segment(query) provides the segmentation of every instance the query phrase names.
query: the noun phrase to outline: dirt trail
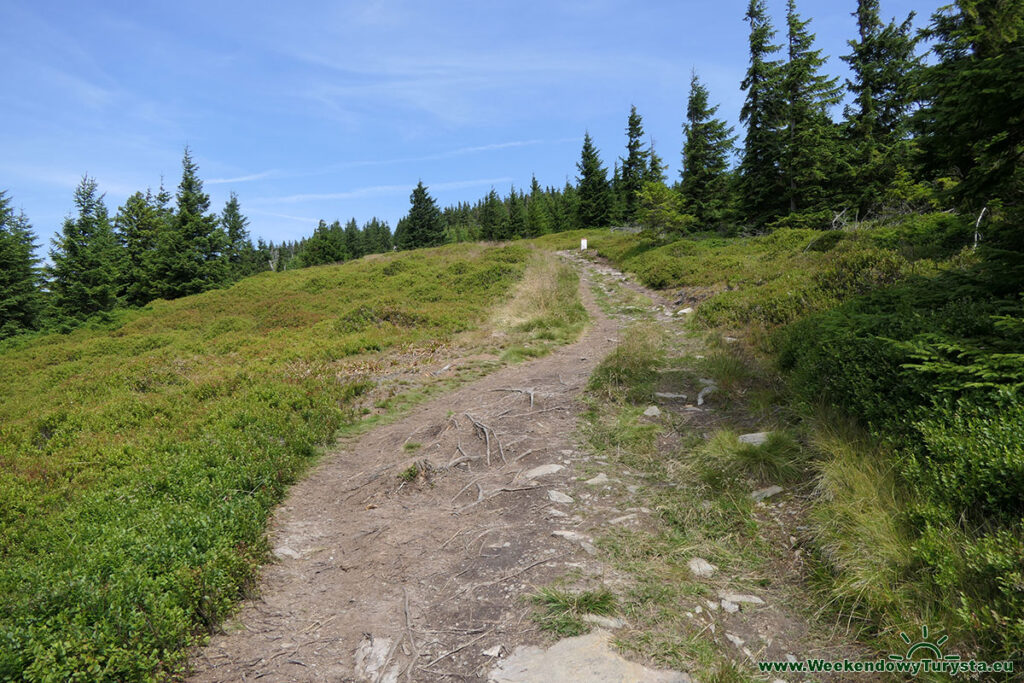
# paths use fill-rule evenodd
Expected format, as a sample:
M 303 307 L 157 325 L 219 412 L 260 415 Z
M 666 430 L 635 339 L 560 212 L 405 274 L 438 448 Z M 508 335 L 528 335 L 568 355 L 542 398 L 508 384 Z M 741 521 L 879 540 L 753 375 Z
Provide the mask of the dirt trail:
M 619 325 L 597 309 L 591 291 L 592 264 L 581 269 L 581 293 L 593 321 L 580 340 L 538 360 L 508 367 L 421 406 L 402 420 L 376 429 L 328 454 L 309 476 L 295 486 L 272 522 L 271 536 L 277 558 L 262 574 L 259 598 L 245 604 L 237 617 L 192 658 L 195 682 L 252 680 L 309 681 L 486 680 L 498 660 L 520 645 L 538 643 L 544 639 L 529 617 L 530 607 L 521 596 L 573 569 L 613 585 L 619 580 L 595 559 L 591 539 L 609 519 L 636 512 L 601 506 L 602 483 L 583 484 L 588 459 L 573 448 L 580 395 L 593 368 L 618 343 Z M 593 503 L 586 520 L 570 515 L 567 495 Z

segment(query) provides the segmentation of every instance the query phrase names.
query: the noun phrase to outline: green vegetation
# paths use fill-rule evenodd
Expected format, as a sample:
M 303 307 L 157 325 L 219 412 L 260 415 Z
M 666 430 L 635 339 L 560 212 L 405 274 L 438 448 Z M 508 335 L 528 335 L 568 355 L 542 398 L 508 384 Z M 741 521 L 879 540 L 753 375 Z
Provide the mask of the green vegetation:
M 137 680 L 177 668 L 187 647 L 219 623 L 249 584 L 267 549 L 263 533 L 268 511 L 339 430 L 360 416 L 360 396 L 370 393 L 382 352 L 442 344 L 487 319 L 518 282 L 532 256 L 525 247 L 488 248 L 461 246 L 248 278 L 230 288 L 119 313 L 106 325 L 81 328 L 67 335 L 23 335 L 0 343 L 0 373 L 7 387 L 0 402 L 0 680 Z
M 618 568 L 632 577 L 632 584 L 618 600 L 620 610 L 636 626 L 618 642 L 624 647 L 678 670 L 686 670 L 701 680 L 752 680 L 696 628 L 686 613 L 704 607 L 704 598 L 714 597 L 717 581 L 696 580 L 686 564 L 693 556 L 703 557 L 721 569 L 721 575 L 735 577 L 737 590 L 755 590 L 771 582 L 773 560 L 780 551 L 765 532 L 771 530 L 753 512 L 750 475 L 788 473 L 795 457 L 792 439 L 783 435 L 766 448 L 738 444 L 734 431 L 722 430 L 705 442 L 677 416 L 667 412 L 654 421 L 642 415 L 655 390 L 695 394 L 708 369 L 703 360 L 683 353 L 672 345 L 677 341 L 648 323 L 640 323 L 625 334 L 623 344 L 599 365 L 591 381 L 582 435 L 592 452 L 624 464 L 649 482 L 632 502 L 655 510 L 659 523 L 649 531 L 614 526 L 598 542 Z M 613 293 L 614 299 L 623 299 L 622 291 Z M 726 376 L 711 375 L 718 382 Z
M 598 590 L 573 592 L 552 587 L 544 587 L 531 597 L 531 602 L 541 607 L 541 611 L 533 616 L 542 629 L 560 637 L 571 637 L 586 633 L 591 629 L 583 618 L 587 614 L 608 616 L 614 613 L 616 606 L 615 595 L 605 587 Z
M 1024 304 L 1020 295 L 1024 274 L 1020 259 L 1002 250 L 972 250 L 972 221 L 944 213 L 907 216 L 902 220 L 831 232 L 786 228 L 753 238 L 702 237 L 664 244 L 635 235 L 594 231 L 589 237 L 596 251 L 655 287 L 682 287 L 706 297 L 692 317 L 692 325 L 746 338 L 746 344 L 705 359 L 704 372 L 723 377 L 722 394 L 757 411 L 784 398 L 767 381 L 765 397 L 751 390 L 759 355 L 786 377 L 786 401 L 805 421 L 798 431 L 806 435 L 820 480 L 814 520 L 825 600 L 857 622 L 867 635 L 888 638 L 918 621 L 940 622 L 963 649 L 992 658 L 1017 658 L 1024 633 L 1024 606 L 1018 589 L 1024 554 L 1020 481 L 1024 481 L 1024 406 L 1019 395 L 1024 383 Z M 716 488 L 739 477 L 767 482 L 807 480 L 809 453 L 783 433 L 757 448 L 737 444 L 733 433 L 723 432 L 695 452 L 698 476 Z M 629 369 L 642 363 L 634 350 L 627 364 L 614 359 L 594 377 L 623 372 L 634 389 L 647 394 L 652 378 Z M 841 439 L 820 413 L 854 420 Z
M 509 331 L 497 346 L 503 353 L 503 359 L 515 362 L 523 359 L 543 356 L 556 346 L 575 341 L 589 317 L 578 295 L 579 277 L 574 268 L 560 261 L 551 254 L 537 253 L 529 275 L 519 283 L 511 300 L 495 312 L 491 320 L 498 328 Z

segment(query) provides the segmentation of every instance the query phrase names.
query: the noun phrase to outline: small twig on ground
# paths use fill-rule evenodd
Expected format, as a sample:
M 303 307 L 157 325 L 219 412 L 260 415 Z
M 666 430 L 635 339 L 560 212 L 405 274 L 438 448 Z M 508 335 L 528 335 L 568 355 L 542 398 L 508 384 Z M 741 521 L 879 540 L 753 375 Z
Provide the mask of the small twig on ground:
M 535 451 L 535 449 L 529 449 L 523 453 L 516 456 L 511 462 L 516 463 L 520 460 L 526 457 Z
M 474 424 L 474 427 L 482 433 L 485 441 L 486 457 L 487 465 L 490 466 L 490 437 L 487 427 L 473 417 L 468 412 L 464 415 Z
M 498 584 L 518 576 L 537 566 L 562 557 L 565 554 L 555 554 L 532 563 L 516 571 L 505 575 L 497 579 L 467 587 L 453 594 L 449 599 L 454 598 L 468 591 L 475 591 L 476 589 Z
M 409 606 L 408 594 L 407 590 L 403 586 L 404 601 L 404 610 L 406 630 L 406 634 L 409 640 L 412 653 L 409 664 L 405 671 L 405 677 L 407 681 L 411 681 L 411 673 L 414 666 L 419 655 L 418 649 L 412 632 L 411 621 Z
M 427 667 L 420 667 L 421 669 L 430 667 L 448 657 L 466 648 L 490 634 L 490 629 L 484 633 L 464 644 L 454 649 L 439 656 L 425 666 Z
M 491 390 L 494 391 L 520 393 L 528 396 L 530 400 L 530 404 L 531 410 L 534 406 L 535 396 L 535 388 L 529 388 L 522 389 L 518 388 L 499 388 Z
M 451 504 L 453 505 L 460 495 L 470 488 L 475 484 L 479 487 L 478 481 L 481 479 L 477 478 L 462 488 L 451 500 Z
M 508 415 L 507 417 L 511 418 L 522 417 L 544 413 L 557 410 L 568 410 L 568 408 L 564 406 L 556 406 L 550 408 L 523 413 L 518 414 Z
M 462 456 L 452 459 L 445 468 L 450 469 L 460 464 L 479 459 L 484 456 L 469 456 L 462 450 L 461 441 L 457 446 L 457 452 Z

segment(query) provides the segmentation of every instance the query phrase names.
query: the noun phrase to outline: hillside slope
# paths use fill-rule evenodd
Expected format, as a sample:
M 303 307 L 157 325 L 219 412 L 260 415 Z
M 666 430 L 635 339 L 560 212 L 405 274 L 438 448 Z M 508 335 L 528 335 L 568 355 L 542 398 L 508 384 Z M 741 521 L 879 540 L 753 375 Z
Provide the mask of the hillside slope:
M 268 511 L 338 431 L 364 414 L 385 413 L 416 387 L 424 365 L 443 359 L 451 343 L 471 344 L 483 361 L 464 364 L 430 383 L 437 385 L 496 366 L 503 345 L 513 357 L 537 353 L 576 334 L 584 317 L 576 297 L 575 275 L 522 246 L 496 247 L 460 245 L 245 279 L 233 287 L 127 312 L 113 325 L 61 335 L 34 335 L 7 341 L 0 349 L 0 527 L 0 680 L 139 680 L 174 669 L 197 634 L 218 624 L 247 586 L 266 552 L 263 533 Z M 526 314 L 496 322 L 493 310 L 517 292 L 514 288 L 528 268 L 537 282 Z M 483 325 L 499 335 L 456 336 Z

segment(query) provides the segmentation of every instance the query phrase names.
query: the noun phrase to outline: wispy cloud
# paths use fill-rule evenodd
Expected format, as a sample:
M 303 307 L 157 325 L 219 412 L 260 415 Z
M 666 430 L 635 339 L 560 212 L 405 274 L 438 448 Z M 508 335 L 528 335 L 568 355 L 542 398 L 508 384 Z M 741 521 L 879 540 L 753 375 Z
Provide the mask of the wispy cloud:
M 571 142 L 576 143 L 580 142 L 580 137 L 569 137 L 550 140 L 537 139 L 509 141 L 480 145 L 462 147 L 426 155 L 384 159 L 367 159 L 346 161 L 316 169 L 289 171 L 271 170 L 230 178 L 219 178 L 203 181 L 212 185 L 247 182 L 271 178 L 277 179 L 300 178 L 331 174 L 344 169 L 362 167 L 381 166 L 438 161 L 468 155 L 535 146 L 565 144 Z M 380 192 L 364 192 L 361 196 L 368 194 L 376 194 Z M 317 197 L 321 195 L 307 195 L 311 197 Z M 294 195 L 302 198 L 306 195 Z
M 251 209 L 246 212 L 252 215 L 267 216 L 302 223 L 317 223 L 319 219 L 314 218 L 281 213 L 257 209 Z
M 207 184 L 215 185 L 220 184 L 241 183 L 259 180 L 269 178 L 276 175 L 276 171 L 270 170 L 262 172 L 230 178 L 216 178 L 203 181 Z
M 394 185 L 381 185 L 369 186 L 341 192 L 331 193 L 311 193 L 297 194 L 260 200 L 261 203 L 276 204 L 284 204 L 331 200 L 344 200 L 361 198 L 370 196 L 411 192 L 412 186 L 408 184 L 396 184 Z M 428 185 L 428 189 L 436 191 L 445 190 L 452 190 L 491 185 L 497 185 L 510 182 L 515 179 L 508 177 L 477 179 L 445 182 Z
M 359 160 L 341 163 L 331 168 L 341 168 L 359 166 L 368 166 L 387 165 L 441 160 L 466 155 L 492 151 L 549 144 L 561 144 L 572 141 L 578 141 L 578 138 L 564 138 L 555 140 L 544 140 L 536 139 L 530 140 L 512 141 L 475 146 L 469 146 L 422 156 L 387 159 Z

